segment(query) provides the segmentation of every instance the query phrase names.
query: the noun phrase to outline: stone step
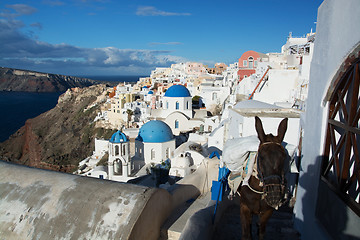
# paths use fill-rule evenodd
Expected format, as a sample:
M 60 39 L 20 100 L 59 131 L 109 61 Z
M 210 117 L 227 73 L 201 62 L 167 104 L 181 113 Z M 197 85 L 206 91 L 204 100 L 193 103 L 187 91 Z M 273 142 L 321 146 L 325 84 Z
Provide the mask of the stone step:
M 211 193 L 207 193 L 207 194 L 196 199 L 191 199 L 186 202 L 176 209 L 167 220 L 162 227 L 160 239 L 163 240 L 167 239 L 172 240 L 178 240 L 183 230 L 188 219 L 198 211 L 202 209 L 207 207 L 211 199 Z
M 293 216 L 292 209 L 284 207 L 273 213 L 272 217 L 269 220 L 266 227 L 266 233 L 265 240 L 277 240 L 281 239 L 292 240 L 299 240 L 300 236 L 298 232 L 293 228 Z M 239 205 L 233 205 L 226 210 L 221 220 L 214 233 L 213 240 L 240 239 L 241 237 L 241 231 L 240 210 Z M 254 216 L 252 224 L 252 234 L 254 239 L 257 239 L 257 228 L 256 224 L 259 217 Z

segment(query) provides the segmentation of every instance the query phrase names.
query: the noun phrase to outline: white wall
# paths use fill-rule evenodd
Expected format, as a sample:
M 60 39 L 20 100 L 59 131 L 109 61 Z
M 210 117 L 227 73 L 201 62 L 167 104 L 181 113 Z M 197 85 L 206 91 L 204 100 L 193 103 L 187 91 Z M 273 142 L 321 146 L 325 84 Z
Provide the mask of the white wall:
M 181 131 L 187 131 L 191 130 L 190 126 L 189 125 L 189 120 L 185 115 L 180 112 L 174 112 L 167 116 L 164 122 L 168 124 L 172 131 L 174 135 L 179 135 Z M 178 128 L 175 128 L 175 123 L 176 119 L 178 122 Z
M 182 112 L 190 118 L 192 117 L 192 97 L 164 97 L 163 100 L 163 116 L 161 117 L 165 118 L 166 117 L 173 112 L 178 111 Z M 176 102 L 180 103 L 179 104 L 179 109 L 176 109 Z
M 269 76 L 268 81 L 264 85 L 260 91 L 261 84 L 255 93 L 252 99 L 265 102 L 272 104 L 276 102 L 291 102 L 291 94 L 292 90 L 296 88 L 298 81 L 299 70 L 289 70 L 271 69 L 268 74 Z
M 169 148 L 170 148 L 169 158 L 172 155 L 175 149 L 175 139 L 174 139 L 167 142 L 161 143 L 144 143 L 144 156 L 145 164 L 148 164 L 152 162 L 155 163 L 161 163 L 161 162 L 166 160 L 166 149 Z M 154 149 L 155 153 L 155 159 L 152 160 L 151 157 L 151 149 Z
M 228 126 L 228 130 L 227 128 L 225 134 L 228 138 L 224 140 L 231 139 L 241 137 L 245 137 L 253 135 L 257 135 L 255 127 L 255 117 L 247 117 L 243 116 L 230 108 L 229 112 L 229 116 L 230 120 Z M 288 128 L 283 141 L 297 146 L 299 139 L 300 122 L 300 118 L 288 118 Z M 259 116 L 262 121 L 264 130 L 266 134 L 272 133 L 273 135 L 277 135 L 278 126 L 280 122 L 283 118 L 273 117 L 264 117 L 260 115 Z
M 239 138 L 237 137 L 242 137 L 243 127 L 242 129 L 243 120 L 243 116 L 236 112 L 232 109 L 229 109 L 229 121 L 228 126 L 227 133 L 225 133 L 228 139 Z M 225 140 L 227 140 L 226 138 Z
M 96 156 L 100 156 L 102 155 L 109 150 L 109 140 L 99 139 L 95 138 L 95 154 Z
M 224 87 L 214 86 L 207 86 L 201 85 L 201 91 L 200 96 L 202 97 L 206 107 L 208 109 L 212 107 L 212 105 L 215 105 L 222 104 L 230 94 L 230 89 L 228 86 Z M 213 96 L 214 92 L 216 94 L 216 98 L 214 100 Z
M 320 172 L 320 163 L 319 158 L 323 152 L 328 107 L 323 105 L 323 100 L 337 70 L 349 53 L 359 44 L 360 36 L 359 26 L 360 18 L 360 5 L 358 0 L 349 0 L 345 1 L 337 0 L 325 0 L 320 7 L 318 11 L 317 30 L 313 59 L 311 64 L 309 90 L 305 120 L 305 126 L 303 144 L 303 157 L 302 157 L 296 205 L 294 209 L 295 213 L 295 226 L 301 233 L 302 239 L 327 239 L 317 222 L 315 216 L 318 184 Z
M 227 123 L 223 122 L 215 129 L 213 129 L 212 133 L 209 135 L 208 140 L 208 147 L 215 147 L 222 151 L 224 146 L 224 141 L 226 140 L 224 135 L 225 133 L 226 124 Z

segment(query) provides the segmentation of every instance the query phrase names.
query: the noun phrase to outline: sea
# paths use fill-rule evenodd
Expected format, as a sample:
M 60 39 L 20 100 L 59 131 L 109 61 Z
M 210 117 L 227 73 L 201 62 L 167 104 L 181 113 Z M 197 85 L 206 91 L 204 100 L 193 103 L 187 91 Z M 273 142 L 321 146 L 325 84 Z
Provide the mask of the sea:
M 0 111 L 2 112 L 2 116 L 0 118 L 0 143 L 8 139 L 10 135 L 11 135 L 24 125 L 27 119 L 33 118 L 51 109 L 56 106 L 58 98 L 62 93 L 41 93 L 19 92 L 4 92 L 0 91 Z M 95 80 L 110 82 L 125 82 L 134 83 L 138 81 L 141 76 L 77 76 L 79 77 L 83 77 Z

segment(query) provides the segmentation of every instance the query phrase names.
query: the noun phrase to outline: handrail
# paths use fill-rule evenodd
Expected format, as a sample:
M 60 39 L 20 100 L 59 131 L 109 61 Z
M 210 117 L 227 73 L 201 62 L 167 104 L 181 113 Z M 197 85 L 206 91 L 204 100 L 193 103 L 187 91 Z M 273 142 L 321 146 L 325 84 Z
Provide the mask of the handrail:
M 249 97 L 248 100 L 252 99 L 253 96 L 255 92 L 266 75 L 268 72 L 270 68 L 271 70 L 271 68 L 269 65 L 268 68 L 264 74 L 255 88 L 252 93 Z

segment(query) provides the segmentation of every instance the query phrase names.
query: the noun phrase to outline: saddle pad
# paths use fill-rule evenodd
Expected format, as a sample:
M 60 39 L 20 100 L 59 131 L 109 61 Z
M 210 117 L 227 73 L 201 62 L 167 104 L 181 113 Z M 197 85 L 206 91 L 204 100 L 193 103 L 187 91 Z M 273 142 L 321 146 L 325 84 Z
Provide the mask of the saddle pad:
M 246 180 L 246 184 L 253 171 L 254 164 L 256 157 L 257 152 L 256 151 L 252 151 L 247 153 L 247 158 L 245 162 L 241 171 L 235 172 L 231 172 L 228 177 L 228 184 L 231 190 L 230 195 L 234 195 L 239 187 L 244 180 L 244 184 L 245 183 L 244 179 Z
M 244 164 L 244 163 L 248 157 L 249 152 L 256 151 L 257 151 L 259 145 L 259 141 L 257 137 L 255 136 L 248 136 L 250 137 L 235 138 L 227 141 L 224 147 L 224 148 L 221 161 L 222 161 L 227 168 L 232 172 L 238 172 L 243 170 Z

